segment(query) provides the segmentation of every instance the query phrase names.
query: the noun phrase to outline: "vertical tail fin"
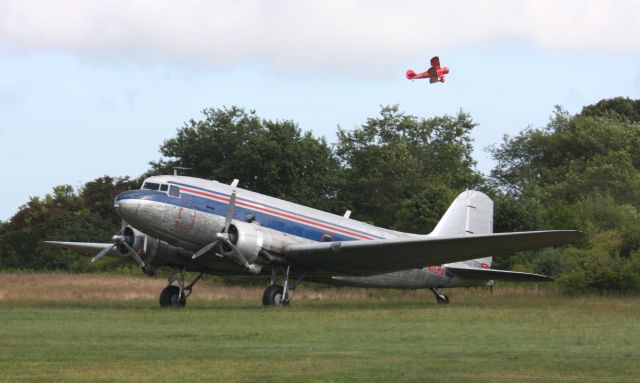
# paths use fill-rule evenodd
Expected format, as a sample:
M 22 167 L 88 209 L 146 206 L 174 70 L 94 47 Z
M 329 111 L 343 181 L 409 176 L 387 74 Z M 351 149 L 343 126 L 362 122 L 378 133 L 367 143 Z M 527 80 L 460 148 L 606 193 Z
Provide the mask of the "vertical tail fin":
M 468 190 L 461 193 L 453 202 L 430 235 L 433 236 L 458 236 L 480 234 L 489 234 L 493 232 L 493 201 L 484 193 L 477 191 Z M 492 256 L 464 262 L 470 262 L 469 267 L 480 267 L 487 268 L 491 266 L 492 260 Z
M 477 234 L 489 234 L 493 232 L 493 202 L 488 196 L 481 192 L 477 191 L 468 190 L 461 193 L 450 206 L 430 235 L 435 236 L 457 236 Z

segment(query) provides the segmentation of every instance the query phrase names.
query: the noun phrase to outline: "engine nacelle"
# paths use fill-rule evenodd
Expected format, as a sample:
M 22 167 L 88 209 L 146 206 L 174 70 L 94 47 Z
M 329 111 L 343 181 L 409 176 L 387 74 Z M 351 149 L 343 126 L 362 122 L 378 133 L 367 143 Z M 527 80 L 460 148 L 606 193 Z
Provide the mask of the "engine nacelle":
M 137 230 L 130 226 L 126 226 L 121 236 L 124 236 L 125 242 L 137 252 L 144 248 L 145 237 L 146 237 L 143 233 Z M 128 256 L 128 251 L 124 244 L 119 244 L 117 247 L 119 252 L 124 256 Z M 115 239 L 118 236 L 114 236 Z
M 123 235 L 127 244 L 133 248 L 147 265 L 160 266 L 168 264 L 172 265 L 179 264 L 179 260 L 189 252 L 147 235 L 128 225 L 123 231 Z M 119 245 L 118 250 L 122 256 L 128 256 L 128 252 L 124 245 Z
M 249 263 L 253 263 L 255 261 L 263 247 L 264 241 L 264 233 L 259 225 L 254 223 L 238 222 L 234 222 L 229 228 L 229 239 L 242 254 Z M 222 252 L 226 255 L 231 255 L 232 250 L 228 245 L 222 244 Z

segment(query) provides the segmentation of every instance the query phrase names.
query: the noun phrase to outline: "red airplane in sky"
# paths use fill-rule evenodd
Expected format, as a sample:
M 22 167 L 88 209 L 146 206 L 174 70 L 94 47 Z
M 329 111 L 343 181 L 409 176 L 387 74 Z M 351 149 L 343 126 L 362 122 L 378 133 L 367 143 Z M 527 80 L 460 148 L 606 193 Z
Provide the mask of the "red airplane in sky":
M 448 67 L 441 67 L 440 64 L 439 57 L 435 55 L 430 61 L 431 67 L 427 71 L 420 73 L 415 73 L 412 69 L 407 70 L 406 74 L 406 78 L 412 80 L 425 78 L 429 78 L 429 83 L 441 82 L 445 82 L 444 75 L 449 73 Z

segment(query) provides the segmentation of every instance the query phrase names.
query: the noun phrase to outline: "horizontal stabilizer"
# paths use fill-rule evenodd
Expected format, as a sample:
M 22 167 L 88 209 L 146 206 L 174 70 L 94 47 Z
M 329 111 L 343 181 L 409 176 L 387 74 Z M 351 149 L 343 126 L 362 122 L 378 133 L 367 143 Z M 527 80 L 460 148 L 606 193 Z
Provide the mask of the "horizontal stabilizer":
M 509 281 L 514 282 L 550 282 L 554 280 L 553 278 L 538 274 L 502 270 L 492 269 L 453 267 L 446 266 L 446 270 L 458 277 L 466 279 L 487 280 Z
M 284 250 L 284 255 L 293 262 L 314 269 L 320 269 L 340 274 L 365 276 L 461 261 L 547 247 L 564 245 L 577 242 L 583 237 L 583 232 L 572 230 L 553 230 L 549 231 L 522 232 L 444 237 L 423 236 L 390 239 L 334 242 L 299 243 L 287 246 Z

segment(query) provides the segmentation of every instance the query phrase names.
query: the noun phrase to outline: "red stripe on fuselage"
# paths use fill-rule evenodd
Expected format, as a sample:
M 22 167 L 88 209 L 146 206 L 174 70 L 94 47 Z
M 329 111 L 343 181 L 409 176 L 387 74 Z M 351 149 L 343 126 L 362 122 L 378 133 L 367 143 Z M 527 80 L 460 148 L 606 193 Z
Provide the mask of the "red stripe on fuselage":
M 267 213 L 314 226 L 362 239 L 371 240 L 374 238 L 327 225 L 322 223 L 315 222 L 304 218 L 281 212 L 270 209 L 265 207 L 242 201 L 236 200 L 236 205 L 247 207 Z M 217 195 L 187 188 L 181 186 L 179 190 L 206 197 L 227 203 L 229 202 L 229 198 L 222 197 Z

